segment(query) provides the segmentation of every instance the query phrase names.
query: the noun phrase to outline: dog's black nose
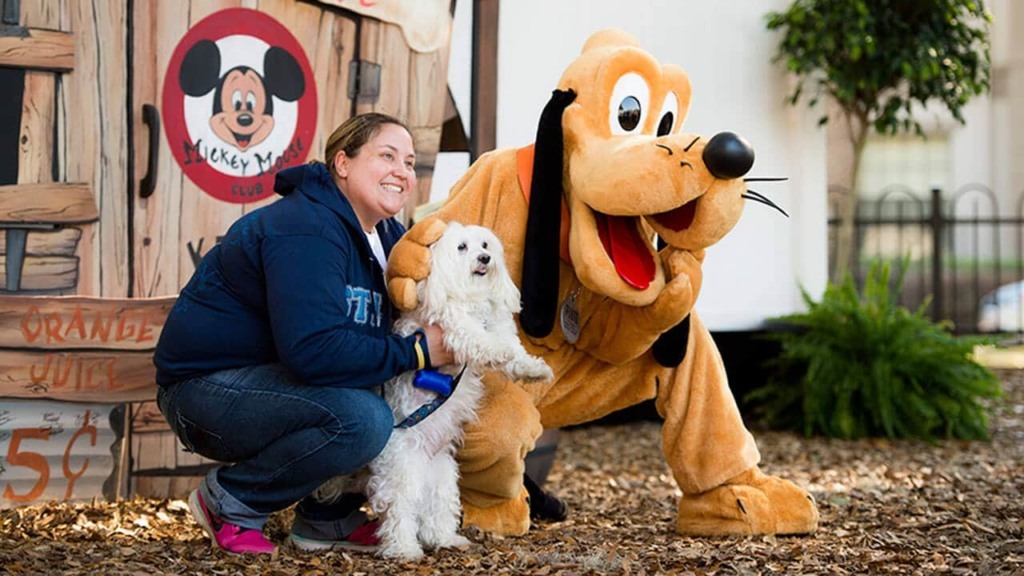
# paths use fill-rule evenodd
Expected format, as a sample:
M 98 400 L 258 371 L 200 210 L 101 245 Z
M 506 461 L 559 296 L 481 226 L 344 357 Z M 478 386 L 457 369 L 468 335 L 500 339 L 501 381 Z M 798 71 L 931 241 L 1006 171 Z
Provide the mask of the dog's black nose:
M 731 132 L 721 132 L 712 137 L 703 151 L 702 158 L 709 171 L 717 178 L 724 179 L 734 179 L 744 176 L 752 167 L 754 160 L 754 151 L 748 142 L 740 136 Z
M 248 114 L 241 114 L 237 120 L 239 125 L 244 126 L 248 126 L 252 124 L 254 120 L 252 116 Z
M 482 254 L 477 257 L 478 261 L 482 264 L 487 264 L 491 261 L 491 256 L 488 254 Z

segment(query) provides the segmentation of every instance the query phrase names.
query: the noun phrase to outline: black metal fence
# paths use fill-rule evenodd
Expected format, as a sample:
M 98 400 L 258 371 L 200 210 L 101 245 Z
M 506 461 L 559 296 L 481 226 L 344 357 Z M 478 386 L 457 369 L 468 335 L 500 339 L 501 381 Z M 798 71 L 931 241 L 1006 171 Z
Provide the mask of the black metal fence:
M 978 185 L 966 185 L 947 195 L 936 187 L 923 195 L 903 186 L 889 186 L 875 199 L 859 202 L 854 225 L 855 240 L 853 277 L 861 286 L 871 264 L 878 260 L 889 260 L 903 277 L 903 289 L 899 296 L 901 305 L 914 309 L 929 301 L 927 311 L 934 320 L 951 320 L 956 333 L 1024 333 L 1024 192 L 1016 199 L 999 198 L 991 189 Z M 829 271 L 836 269 L 836 241 L 840 224 L 838 206 L 849 198 L 848 191 L 833 187 L 829 192 Z

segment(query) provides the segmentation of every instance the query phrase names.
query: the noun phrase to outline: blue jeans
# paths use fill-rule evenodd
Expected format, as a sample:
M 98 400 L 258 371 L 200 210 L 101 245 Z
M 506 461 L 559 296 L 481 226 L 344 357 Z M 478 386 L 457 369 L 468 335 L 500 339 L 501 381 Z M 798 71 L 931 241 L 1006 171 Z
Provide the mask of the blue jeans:
M 364 468 L 384 447 L 393 427 L 393 415 L 384 400 L 371 390 L 309 386 L 296 381 L 282 365 L 273 364 L 222 371 L 159 388 L 157 396 L 158 407 L 187 449 L 214 460 L 232 464 L 212 470 L 200 489 L 209 509 L 221 519 L 246 528 L 262 529 L 270 512 L 281 510 L 305 498 L 298 510 L 307 512 L 311 520 L 329 520 L 332 511 L 306 497 L 326 480 Z

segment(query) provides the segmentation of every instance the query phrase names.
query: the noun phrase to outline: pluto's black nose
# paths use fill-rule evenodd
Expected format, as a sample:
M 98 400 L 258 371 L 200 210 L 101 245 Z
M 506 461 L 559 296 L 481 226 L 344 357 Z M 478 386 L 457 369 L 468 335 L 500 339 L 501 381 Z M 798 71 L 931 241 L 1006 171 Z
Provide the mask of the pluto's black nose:
M 703 151 L 702 158 L 709 171 L 717 178 L 724 179 L 734 179 L 744 176 L 752 167 L 754 160 L 754 151 L 748 142 L 740 136 L 731 132 L 721 132 L 712 137 Z
M 482 264 L 487 264 L 491 261 L 491 256 L 488 254 L 482 254 L 477 257 L 478 261 Z

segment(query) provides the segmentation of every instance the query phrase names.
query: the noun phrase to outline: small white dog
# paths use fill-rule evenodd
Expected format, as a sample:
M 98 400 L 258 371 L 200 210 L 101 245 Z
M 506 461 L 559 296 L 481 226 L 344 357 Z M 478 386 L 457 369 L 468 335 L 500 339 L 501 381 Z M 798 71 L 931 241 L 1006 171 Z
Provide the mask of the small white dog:
M 370 506 L 382 519 L 377 534 L 381 541 L 380 556 L 410 560 L 423 557 L 423 547 L 434 549 L 467 545 L 469 541 L 458 533 L 461 513 L 455 452 L 462 438 L 464 424 L 473 420 L 483 389 L 480 374 L 486 370 L 498 370 L 513 379 L 527 381 L 551 380 L 553 373 L 543 360 L 527 353 L 520 342 L 513 316 L 520 310 L 520 293 L 508 274 L 500 242 L 490 229 L 451 222 L 442 237 L 430 247 L 432 260 L 430 276 L 417 284 L 418 308 L 406 314 L 395 323 L 395 332 L 408 336 L 424 325 L 436 324 L 444 328 L 446 344 L 454 354 L 455 362 L 441 371 L 454 377 L 465 367 L 450 396 L 423 419 L 408 427 L 399 427 L 422 407 L 439 400 L 440 394 L 413 385 L 416 371 L 404 373 L 384 384 L 384 396 L 395 416 L 396 428 L 382 453 L 370 465 L 366 488 Z M 325 500 L 353 487 L 352 483 L 336 478 L 320 489 L 317 495 Z

